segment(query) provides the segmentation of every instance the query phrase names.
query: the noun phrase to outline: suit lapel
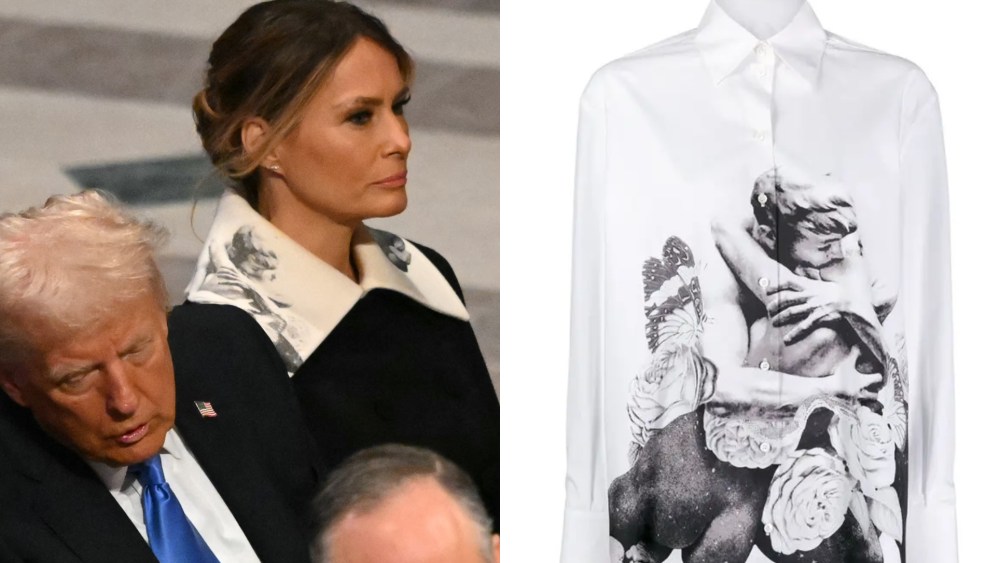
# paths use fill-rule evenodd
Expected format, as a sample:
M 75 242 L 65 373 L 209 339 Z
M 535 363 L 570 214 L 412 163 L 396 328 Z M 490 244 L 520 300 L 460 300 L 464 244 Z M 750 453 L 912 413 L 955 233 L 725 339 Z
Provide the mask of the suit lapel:
M 210 418 L 201 415 L 192 401 L 184 402 L 179 399 L 176 425 L 187 446 L 216 488 L 262 561 L 287 561 L 308 560 L 307 549 L 308 541 L 294 517 L 293 508 L 286 503 L 271 484 L 272 480 L 260 460 L 260 449 L 266 446 L 253 443 L 254 435 L 247 421 L 248 413 L 242 412 L 237 404 L 224 402 L 216 406 L 219 416 Z
M 83 561 L 128 561 L 156 563 L 156 558 L 131 521 L 96 477 L 73 476 L 66 478 L 48 479 L 41 483 L 37 496 L 37 508 L 41 517 Z
M 34 508 L 39 516 L 64 543 L 74 553 L 84 562 L 125 561 L 157 563 L 148 546 L 127 516 L 91 469 L 74 453 L 48 437 L 37 425 L 26 410 L 3 398 L 0 405 L 6 429 L 3 433 L 4 445 L 10 451 L 19 453 L 15 464 L 18 471 L 27 477 L 27 482 L 34 484 Z

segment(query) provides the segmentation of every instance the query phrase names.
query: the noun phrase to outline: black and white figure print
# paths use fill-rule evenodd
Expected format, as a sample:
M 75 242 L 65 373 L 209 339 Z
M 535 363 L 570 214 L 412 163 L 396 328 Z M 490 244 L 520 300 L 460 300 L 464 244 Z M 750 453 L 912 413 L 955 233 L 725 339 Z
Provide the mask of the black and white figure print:
M 392 233 L 368 227 L 368 231 L 379 246 L 383 253 L 395 267 L 404 272 L 407 272 L 412 259 L 411 254 L 406 247 L 406 241 L 402 238 Z
M 279 258 L 275 252 L 269 248 L 259 230 L 251 225 L 242 225 L 229 239 L 209 241 L 209 256 L 201 289 L 221 297 L 251 314 L 258 322 L 274 344 L 289 373 L 294 372 L 304 360 L 297 350 L 297 344 L 305 338 L 308 325 L 296 319 L 289 309 L 290 305 L 282 296 L 275 283 L 278 275 Z
M 670 236 L 660 257 L 647 259 L 642 272 L 649 357 L 646 369 L 632 380 L 626 410 L 631 432 L 628 471 L 614 479 L 608 490 L 613 563 L 666 561 L 676 549 L 684 562 L 810 561 L 815 563 L 906 562 L 903 544 L 906 498 L 907 386 L 904 339 L 888 337 L 883 325 L 895 307 L 896 293 L 871 276 L 865 262 L 857 215 L 849 190 L 826 173 L 814 177 L 775 168 L 757 177 L 741 219 L 718 217 L 712 224 L 713 241 L 729 272 L 739 283 L 738 305 L 746 324 L 722 329 L 745 332 L 746 349 L 742 366 L 730 370 L 702 351 L 705 328 L 715 321 L 700 292 L 705 271 L 684 241 Z M 775 284 L 759 283 L 769 275 Z

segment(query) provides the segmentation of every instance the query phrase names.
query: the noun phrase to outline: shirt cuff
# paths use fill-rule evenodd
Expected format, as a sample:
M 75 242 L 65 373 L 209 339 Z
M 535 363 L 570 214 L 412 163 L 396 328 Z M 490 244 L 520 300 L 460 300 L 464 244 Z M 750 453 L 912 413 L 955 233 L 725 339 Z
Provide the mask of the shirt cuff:
M 906 559 L 908 563 L 958 563 L 957 524 L 955 502 L 951 500 L 922 501 L 915 499 L 908 506 L 908 512 L 906 520 Z
M 610 551 L 609 538 L 609 518 L 607 513 L 574 509 L 566 509 L 564 513 L 564 520 L 562 546 L 560 562 L 565 563 L 608 563 Z

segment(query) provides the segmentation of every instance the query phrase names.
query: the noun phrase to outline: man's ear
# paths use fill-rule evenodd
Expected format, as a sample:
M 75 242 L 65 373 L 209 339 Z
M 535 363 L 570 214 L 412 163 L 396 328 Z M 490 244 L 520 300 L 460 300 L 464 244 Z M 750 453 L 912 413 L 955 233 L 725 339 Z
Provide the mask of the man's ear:
M 7 395 L 16 403 L 23 407 L 27 406 L 23 393 L 11 369 L 4 366 L 0 366 L 0 386 Z
M 495 563 L 500 563 L 500 538 L 499 534 L 494 534 L 492 537 L 492 543 L 494 558 Z

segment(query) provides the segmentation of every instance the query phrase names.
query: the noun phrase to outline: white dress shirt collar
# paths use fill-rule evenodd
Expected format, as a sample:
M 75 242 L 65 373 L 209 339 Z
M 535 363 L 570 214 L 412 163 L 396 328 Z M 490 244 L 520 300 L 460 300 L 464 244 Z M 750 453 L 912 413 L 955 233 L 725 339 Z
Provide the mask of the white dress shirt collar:
M 128 472 L 128 466 L 112 466 L 103 462 L 86 459 L 85 460 L 95 472 L 108 489 L 112 491 L 123 491 L 126 487 L 126 480 Z M 176 433 L 175 429 L 170 429 L 167 434 L 163 445 L 158 453 L 169 455 L 180 461 L 186 453 L 186 449 L 179 444 L 179 437 Z
M 171 429 L 166 436 L 164 444 L 159 453 L 162 464 L 163 475 L 171 490 L 183 507 L 185 515 L 220 561 L 260 562 L 258 557 L 240 525 L 196 458 L 188 449 L 176 429 Z M 90 465 L 143 539 L 148 541 L 142 498 L 143 488 L 136 478 L 128 476 L 128 467 L 115 467 L 99 462 L 87 460 Z
M 812 86 L 817 82 L 827 36 L 810 5 L 803 0 L 712 0 L 709 5 L 696 32 L 695 41 L 716 84 L 721 83 L 735 70 L 763 43 L 767 45 L 762 49 L 773 49 L 774 54 Z

